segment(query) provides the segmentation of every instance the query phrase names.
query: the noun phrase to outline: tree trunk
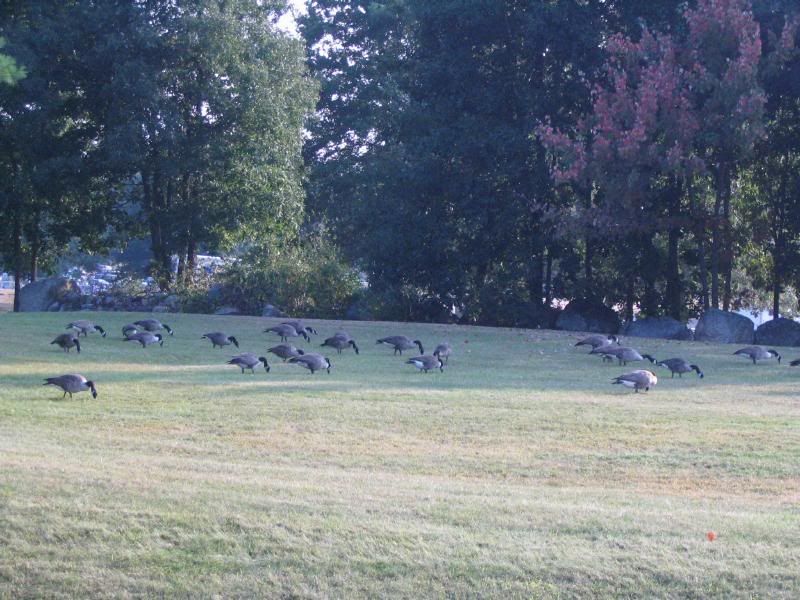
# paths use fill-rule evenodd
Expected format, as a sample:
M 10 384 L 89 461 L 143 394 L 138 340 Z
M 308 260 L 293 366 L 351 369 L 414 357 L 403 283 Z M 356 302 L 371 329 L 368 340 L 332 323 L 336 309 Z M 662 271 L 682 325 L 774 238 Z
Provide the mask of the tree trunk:
M 14 273 L 14 295 L 13 312 L 20 312 L 20 297 L 22 273 L 22 250 L 21 246 L 22 230 L 20 218 L 16 213 L 14 217 L 13 236 L 13 251 Z
M 588 298 L 594 296 L 593 289 L 593 271 L 592 267 L 593 253 L 594 251 L 592 242 L 587 234 L 585 241 L 585 260 L 584 264 L 585 276 L 585 284 L 584 286 L 585 292 L 584 296 Z
M 31 240 L 30 272 L 30 282 L 32 283 L 37 280 L 38 272 L 39 238 L 38 227 L 34 229 L 34 234 Z
M 673 318 L 680 320 L 682 309 L 682 292 L 680 278 L 678 249 L 681 232 L 679 227 L 673 226 L 670 230 L 668 236 L 668 256 L 667 273 L 666 292 L 665 290 L 667 313 Z
M 724 198 L 723 201 L 723 242 L 724 246 L 723 255 L 724 279 L 723 302 L 723 310 L 727 311 L 730 310 L 732 295 L 733 240 L 730 212 L 731 188 L 731 180 L 729 171 L 725 168 L 725 179 L 723 183 Z
M 545 264 L 544 251 L 542 250 L 535 255 L 532 259 L 528 282 L 528 286 L 530 301 L 537 305 L 541 305 L 543 301 L 544 276 Z
M 196 241 L 193 235 L 191 233 L 187 245 L 186 268 L 186 281 L 191 283 L 194 279 L 196 264 Z
M 628 277 L 626 290 L 625 305 L 624 320 L 628 323 L 633 322 L 633 311 L 635 298 L 634 295 L 635 276 Z
M 552 302 L 552 274 L 553 258 L 551 250 L 548 247 L 547 252 L 545 271 L 545 306 L 550 307 Z
M 708 278 L 708 272 L 706 252 L 706 233 L 705 228 L 699 230 L 697 244 L 698 242 L 698 259 L 699 275 L 701 287 L 701 300 L 704 311 L 710 309 Z
M 720 227 L 719 223 L 722 200 L 719 193 L 719 188 L 715 198 L 714 211 L 712 221 L 712 236 L 711 259 L 711 305 L 715 308 L 719 308 L 719 280 L 720 258 Z
M 778 319 L 780 316 L 780 296 L 782 289 L 781 283 L 777 278 L 777 273 L 773 286 L 773 319 Z

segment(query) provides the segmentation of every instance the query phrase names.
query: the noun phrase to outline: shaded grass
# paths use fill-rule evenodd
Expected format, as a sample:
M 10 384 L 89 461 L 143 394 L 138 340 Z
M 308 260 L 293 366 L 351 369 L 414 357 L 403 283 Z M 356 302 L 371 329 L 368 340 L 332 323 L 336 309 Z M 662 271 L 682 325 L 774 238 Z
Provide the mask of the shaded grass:
M 311 374 L 275 359 L 271 373 L 243 374 L 223 362 L 235 349 L 213 350 L 201 334 L 218 329 L 236 335 L 244 350 L 261 353 L 278 340 L 259 332 L 276 320 L 168 315 L 177 336 L 147 350 L 118 341 L 120 326 L 140 316 L 110 313 L 94 315 L 110 337 L 89 336 L 81 355 L 66 355 L 47 345 L 73 315 L 1 315 L 2 339 L 13 339 L 0 364 L 0 597 L 191 595 L 327 597 L 378 596 L 501 596 L 796 597 L 800 592 L 800 416 L 797 391 L 800 370 L 766 363 L 753 367 L 725 346 L 635 339 L 631 344 L 660 358 L 683 356 L 701 364 L 707 379 L 662 377 L 650 394 L 633 394 L 609 383 L 625 369 L 606 365 L 572 346 L 577 335 L 556 332 L 377 323 L 314 323 L 322 339 L 343 326 L 358 340 L 363 354 L 325 352 L 335 364 L 332 374 Z M 447 338 L 457 349 L 444 374 L 421 374 L 373 340 L 396 332 L 422 339 L 427 349 Z M 43 377 L 77 371 L 96 380 L 100 396 L 61 400 L 58 390 L 40 385 Z M 704 539 L 709 529 L 720 535 L 712 544 Z

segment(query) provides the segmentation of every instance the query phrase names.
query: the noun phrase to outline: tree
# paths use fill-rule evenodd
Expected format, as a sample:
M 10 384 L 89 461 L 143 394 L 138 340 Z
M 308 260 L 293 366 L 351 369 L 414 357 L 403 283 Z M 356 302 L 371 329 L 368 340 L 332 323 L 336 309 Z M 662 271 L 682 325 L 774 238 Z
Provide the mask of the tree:
M 313 107 L 315 85 L 306 75 L 301 44 L 274 29 L 275 16 L 286 7 L 283 1 L 262 2 L 254 0 L 182 2 L 177 3 L 164 0 L 137 4 L 119 3 L 116 20 L 125 33 L 126 44 L 120 45 L 119 30 L 110 27 L 101 44 L 113 59 L 109 67 L 113 73 L 107 93 L 105 154 L 109 170 L 137 184 L 138 196 L 155 257 L 154 271 L 165 288 L 172 283 L 171 256 L 179 256 L 179 272 L 191 275 L 198 248 L 202 245 L 218 248 L 255 240 L 280 230 L 295 233 L 302 217 L 302 166 L 300 149 L 304 119 Z
M 5 54 L 0 54 L 0 83 L 3 83 L 7 85 L 12 85 L 25 76 L 25 70 L 17 65 L 13 58 Z M 0 49 L 5 45 L 5 40 L 0 37 Z

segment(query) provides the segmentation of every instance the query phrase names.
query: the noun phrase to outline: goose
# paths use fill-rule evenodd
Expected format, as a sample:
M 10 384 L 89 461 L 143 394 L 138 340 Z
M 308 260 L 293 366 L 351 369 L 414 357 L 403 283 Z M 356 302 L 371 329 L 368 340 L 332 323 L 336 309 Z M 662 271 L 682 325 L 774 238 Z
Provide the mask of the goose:
M 306 326 L 300 321 L 294 320 L 296 321 L 290 321 L 282 322 L 283 325 L 288 325 L 294 327 L 298 334 L 304 331 L 309 334 L 318 335 L 317 331 L 312 327 Z
M 615 335 L 591 335 L 578 341 L 574 346 L 590 345 L 593 349 L 601 346 L 613 344 L 614 343 L 619 344 L 619 338 Z
M 305 354 L 304 350 L 299 349 L 292 345 L 286 344 L 281 344 L 268 349 L 267 352 L 274 354 L 285 361 L 290 358 L 297 356 L 301 356 Z
M 66 326 L 66 329 L 72 329 L 76 331 L 79 336 L 82 332 L 86 338 L 90 331 L 96 331 L 100 333 L 102 337 L 106 337 L 107 334 L 103 328 L 87 320 L 78 320 L 70 323 Z
M 354 340 L 345 334 L 343 335 L 337 334 L 326 339 L 321 345 L 322 347 L 326 346 L 336 348 L 338 354 L 341 354 L 343 349 L 347 348 L 348 346 L 352 346 L 356 354 L 359 354 L 359 350 Z
M 444 363 L 440 357 L 431 355 L 423 355 L 411 358 L 406 361 L 406 364 L 411 364 L 413 365 L 422 372 L 428 373 L 429 370 L 438 368 L 442 373 L 443 371 Z
M 656 375 L 652 371 L 646 370 L 637 370 L 612 379 L 612 384 L 620 384 L 626 387 L 634 389 L 637 394 L 640 389 L 648 390 L 656 385 L 658 380 Z
M 757 360 L 762 360 L 776 357 L 779 365 L 781 361 L 781 355 L 776 351 L 771 349 L 767 349 L 761 346 L 748 346 L 750 347 L 745 347 L 738 350 L 733 353 L 735 355 L 740 355 L 749 357 L 755 365 Z
M 800 366 L 800 359 L 797 359 L 790 362 L 790 366 Z
M 122 332 L 124 337 L 126 338 L 130 335 L 139 332 L 141 328 L 131 323 L 126 325 L 122 327 Z
M 167 331 L 171 337 L 174 335 L 173 329 L 169 326 L 155 319 L 145 319 L 136 321 L 132 324 L 141 328 L 149 332 L 155 332 L 159 331 L 163 329 Z
M 301 336 L 308 342 L 311 340 L 305 330 L 298 331 L 294 326 L 285 324 L 281 324 L 265 329 L 264 333 L 273 332 L 280 336 L 281 342 L 287 342 L 289 337 L 297 337 Z
M 656 365 L 668 368 L 671 372 L 673 379 L 676 372 L 681 378 L 683 373 L 688 373 L 693 371 L 697 372 L 699 378 L 703 378 L 704 374 L 698 366 L 694 364 L 691 364 L 687 361 L 681 358 L 671 358 L 666 360 L 658 361 Z
M 401 356 L 404 349 L 405 350 L 412 349 L 416 344 L 419 348 L 420 354 L 424 354 L 424 350 L 421 341 L 417 340 L 412 341 L 409 337 L 402 336 L 391 336 L 383 338 L 377 340 L 376 344 L 384 344 L 393 346 L 395 355 L 399 352 Z
M 269 365 L 266 357 L 259 357 L 252 353 L 243 353 L 231 358 L 226 364 L 238 365 L 241 369 L 241 373 L 244 374 L 245 369 L 250 369 L 254 375 L 254 368 L 260 364 L 258 363 L 263 363 L 266 372 L 270 373 L 270 365 Z
M 233 336 L 228 336 L 222 332 L 213 332 L 209 333 L 205 333 L 200 339 L 209 339 L 212 343 L 212 349 L 218 346 L 221 348 L 227 345 L 234 344 L 238 349 L 239 345 L 237 339 Z
M 440 358 L 444 358 L 446 364 L 449 360 L 449 357 L 452 353 L 453 350 L 451 344 L 448 342 L 443 342 L 436 346 L 433 352 L 433 356 Z
M 326 369 L 329 374 L 332 364 L 328 358 L 316 353 L 306 353 L 306 354 L 290 358 L 289 362 L 294 363 L 309 370 L 313 375 L 315 371 L 325 369 Z
M 61 388 L 64 392 L 63 399 L 68 393 L 72 399 L 72 394 L 90 390 L 94 399 L 97 397 L 97 393 L 94 382 L 86 379 L 85 377 L 79 374 L 67 374 L 56 377 L 46 378 L 44 385 L 53 385 Z
M 80 353 L 80 344 L 77 336 L 73 333 L 65 333 L 57 336 L 51 343 L 57 345 L 68 353 L 72 347 L 76 347 L 77 353 Z
M 138 341 L 142 346 L 144 348 L 149 345 L 157 343 L 163 347 L 163 338 L 161 334 L 158 333 L 154 334 L 147 331 L 133 334 L 127 337 L 125 341 Z
M 620 365 L 625 365 L 629 362 L 648 360 L 652 363 L 656 362 L 654 358 L 648 354 L 641 354 L 636 350 L 630 347 L 616 346 L 609 344 L 610 345 L 600 346 L 593 349 L 589 354 L 599 354 L 603 356 L 603 360 L 607 360 L 606 357 L 614 357 L 618 359 Z

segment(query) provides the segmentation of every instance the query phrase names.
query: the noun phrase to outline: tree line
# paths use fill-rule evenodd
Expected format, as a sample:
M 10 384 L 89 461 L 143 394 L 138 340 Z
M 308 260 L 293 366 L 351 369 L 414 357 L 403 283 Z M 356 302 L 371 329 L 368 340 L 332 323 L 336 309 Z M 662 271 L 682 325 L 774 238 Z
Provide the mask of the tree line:
M 235 287 L 247 290 L 253 310 L 279 288 L 285 296 L 304 295 L 289 266 L 308 255 L 298 272 L 339 280 L 336 303 L 358 286 L 352 272 L 325 260 L 342 256 L 370 282 L 359 295 L 375 317 L 531 326 L 550 324 L 555 299 L 586 299 L 620 307 L 628 319 L 636 312 L 682 318 L 714 305 L 728 309 L 770 294 L 776 316 L 800 285 L 800 65 L 797 4 L 791 0 L 569 0 L 558 2 L 539 0 L 309 0 L 296 38 L 275 27 L 286 0 L 46 0 L 36 3 L 13 1 L 0 5 L 0 256 L 19 286 L 53 264 L 69 242 L 99 253 L 139 235 L 149 238 L 153 253 L 152 273 L 164 290 L 189 282 L 199 251 L 234 253 L 241 258 L 232 275 Z M 303 232 L 333 232 L 338 249 L 325 235 L 302 247 Z
M 466 322 L 541 325 L 550 323 L 552 299 L 582 298 L 622 307 L 627 319 L 635 312 L 681 318 L 711 306 L 729 309 L 770 292 L 777 317 L 784 290 L 800 284 L 800 72 L 797 4 L 779 0 L 675 0 L 538 1 L 312 0 L 302 26 L 312 72 L 321 82 L 321 99 L 305 152 L 311 168 L 308 209 L 333 225 L 345 250 L 367 271 L 373 291 L 385 300 L 384 309 L 400 319 L 441 319 L 456 310 Z
M 304 118 L 313 110 L 317 86 L 306 70 L 302 42 L 276 29 L 277 18 L 288 9 L 284 0 L 171 1 L 167 0 L 46 0 L 42 2 L 4 2 L 0 8 L 0 34 L 4 40 L 3 82 L 0 86 L 0 250 L 5 266 L 15 273 L 16 292 L 25 276 L 34 281 L 41 266 L 50 267 L 69 241 L 77 239 L 83 251 L 102 252 L 135 235 L 149 237 L 154 255 L 152 273 L 166 289 L 193 272 L 198 248 L 255 247 L 271 237 L 296 235 L 303 217 L 303 165 L 301 151 Z M 178 256 L 178 273 L 172 267 L 172 256 Z

